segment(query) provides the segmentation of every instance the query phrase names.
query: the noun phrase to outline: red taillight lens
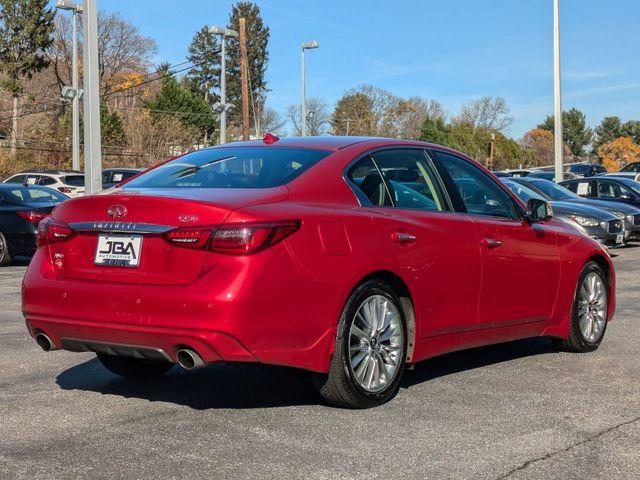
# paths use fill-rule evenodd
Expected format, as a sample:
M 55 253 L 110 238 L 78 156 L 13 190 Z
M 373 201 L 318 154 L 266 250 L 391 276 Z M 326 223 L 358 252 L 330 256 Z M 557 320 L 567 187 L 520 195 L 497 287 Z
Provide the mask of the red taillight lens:
M 74 232 L 68 225 L 62 222 L 54 220 L 49 217 L 39 223 L 36 239 L 36 243 L 38 247 L 53 243 L 65 241 L 73 236 Z
M 211 234 L 211 229 L 176 229 L 165 233 L 165 238 L 171 243 L 175 245 L 190 248 L 201 248 L 205 246 Z
M 209 250 L 222 253 L 241 255 L 247 255 L 255 253 L 265 249 L 279 242 L 299 229 L 301 225 L 299 221 L 282 221 L 284 222 L 263 223 L 249 224 L 251 223 L 239 224 L 230 224 L 222 225 L 214 229 L 209 246 Z
M 302 224 L 298 221 L 280 221 L 265 223 L 242 223 L 221 225 L 212 229 L 175 229 L 164 234 L 165 239 L 170 243 L 177 246 L 196 249 L 207 248 L 212 251 L 220 253 L 240 255 L 247 255 L 258 252 L 275 244 L 287 237 L 299 229 Z
M 58 190 L 63 193 L 70 193 L 74 190 L 70 187 L 66 187 L 62 186 L 64 187 L 58 187 Z
M 42 220 L 48 216 L 48 215 L 40 212 L 34 211 L 29 211 L 25 212 L 17 212 L 19 216 L 32 223 L 37 224 Z

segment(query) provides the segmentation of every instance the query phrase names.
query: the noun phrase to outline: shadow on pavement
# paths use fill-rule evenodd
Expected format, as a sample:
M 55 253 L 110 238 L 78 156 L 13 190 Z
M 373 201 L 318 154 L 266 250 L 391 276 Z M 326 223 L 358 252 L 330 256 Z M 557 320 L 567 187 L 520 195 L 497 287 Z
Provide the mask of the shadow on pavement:
M 406 372 L 401 385 L 402 388 L 407 388 L 420 383 L 448 375 L 470 370 L 529 356 L 557 353 L 557 349 L 548 338 L 538 337 L 483 347 L 447 354 L 417 363 L 413 371 Z
M 119 377 L 107 371 L 96 358 L 67 369 L 57 377 L 57 383 L 63 390 L 80 390 L 147 400 L 169 402 L 200 410 L 215 408 L 266 408 L 323 403 L 316 393 L 307 372 L 297 369 L 256 364 L 216 364 L 203 369 L 187 372 L 175 366 L 166 377 L 159 379 L 136 381 Z M 401 385 L 402 389 L 443 376 L 529 356 L 556 352 L 550 341 L 543 338 L 535 338 L 452 353 L 418 363 L 414 371 L 406 372 Z

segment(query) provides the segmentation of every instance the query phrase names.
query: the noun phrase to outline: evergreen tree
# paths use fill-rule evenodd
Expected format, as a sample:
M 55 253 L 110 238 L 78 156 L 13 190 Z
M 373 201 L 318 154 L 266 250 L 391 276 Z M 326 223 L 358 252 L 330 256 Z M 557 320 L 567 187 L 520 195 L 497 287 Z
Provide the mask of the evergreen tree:
M 45 50 L 52 44 L 52 34 L 54 27 L 54 11 L 48 7 L 48 0 L 0 0 L 0 70 L 6 74 L 6 78 L 2 83 L 2 87 L 12 94 L 13 100 L 13 107 L 11 141 L 12 153 L 15 154 L 17 143 L 19 108 L 19 98 L 22 93 L 24 80 L 31 77 L 33 73 L 41 71 L 49 65 Z
M 239 32 L 239 19 L 245 17 L 247 46 L 247 61 L 249 77 L 249 85 L 250 103 L 252 97 L 257 114 L 263 110 L 267 91 L 268 91 L 265 74 L 269 57 L 267 47 L 270 34 L 268 27 L 263 24 L 258 5 L 251 2 L 239 2 L 232 6 L 228 28 Z M 227 42 L 227 101 L 236 107 L 230 111 L 231 121 L 237 125 L 241 123 L 242 114 L 240 52 L 239 38 L 228 37 Z
M 640 121 L 636 120 L 632 120 L 627 122 L 622 125 L 622 136 L 626 136 L 631 138 L 638 145 L 640 145 Z
M 109 111 L 107 104 L 102 104 L 100 112 L 101 116 L 101 140 L 103 145 L 110 146 L 115 146 L 122 145 L 125 140 L 125 133 L 122 120 L 116 111 Z
M 427 117 L 423 124 L 419 140 L 433 143 L 446 146 L 452 146 L 451 130 L 450 126 L 447 125 L 442 117 L 431 118 Z
M 593 151 L 597 152 L 600 146 L 622 136 L 622 122 L 620 118 L 616 116 L 611 117 L 605 117 L 599 125 L 594 130 L 594 134 L 595 138 L 593 144 Z
M 213 104 L 217 100 L 212 93 L 219 88 L 220 76 L 220 43 L 217 36 L 209 32 L 208 27 L 204 25 L 194 36 L 188 48 L 188 52 L 187 59 L 194 64 L 185 77 L 185 83 L 191 90 L 204 98 L 209 104 Z
M 593 131 L 586 126 L 586 119 L 584 113 L 577 109 L 573 108 L 568 111 L 564 111 L 562 115 L 563 129 L 563 140 L 569 147 L 573 155 L 580 157 L 585 155 L 586 151 L 586 147 L 590 144 L 593 135 Z M 538 128 L 554 132 L 555 121 L 553 116 L 548 116 L 545 120 Z
M 211 136 L 214 131 L 214 116 L 209 106 L 205 102 L 203 98 L 195 94 L 185 86 L 181 84 L 171 75 L 164 77 L 162 81 L 162 87 L 155 100 L 147 104 L 147 106 L 155 118 L 166 116 L 171 116 L 178 119 L 184 126 L 197 132 L 200 139 L 204 139 L 205 135 Z M 160 74 L 167 75 L 167 65 L 161 65 L 158 70 Z

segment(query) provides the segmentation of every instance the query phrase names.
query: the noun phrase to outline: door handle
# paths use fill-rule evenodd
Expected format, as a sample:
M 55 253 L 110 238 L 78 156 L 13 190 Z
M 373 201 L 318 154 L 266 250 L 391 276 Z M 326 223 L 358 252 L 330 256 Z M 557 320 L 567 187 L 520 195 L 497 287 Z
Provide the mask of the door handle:
M 492 238 L 483 238 L 482 240 L 482 244 L 486 247 L 490 249 L 499 247 L 504 243 L 500 240 Z
M 403 244 L 409 243 L 413 243 L 417 240 L 416 236 L 411 234 L 398 232 L 396 232 L 391 235 L 391 239 L 395 242 Z

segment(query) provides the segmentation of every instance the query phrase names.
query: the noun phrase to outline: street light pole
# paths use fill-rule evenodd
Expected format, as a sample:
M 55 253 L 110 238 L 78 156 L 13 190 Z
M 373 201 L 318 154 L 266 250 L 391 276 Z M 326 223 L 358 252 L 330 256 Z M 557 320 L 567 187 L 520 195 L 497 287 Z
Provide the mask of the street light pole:
M 84 0 L 83 11 L 83 36 L 84 40 L 83 51 L 84 122 L 85 194 L 93 194 L 102 190 L 101 153 L 101 132 L 100 115 L 98 46 L 97 29 L 97 9 L 96 0 Z
M 222 27 L 217 26 L 209 27 L 209 32 L 215 35 L 221 35 L 221 53 L 220 102 L 220 144 L 226 143 L 226 114 L 228 107 L 226 100 L 226 37 L 238 37 L 238 33 L 236 31 Z
M 82 6 L 74 3 L 70 0 L 58 0 L 56 4 L 56 8 L 64 10 L 72 10 L 72 88 L 74 93 L 72 101 L 72 170 L 80 170 L 80 139 L 79 116 L 79 103 L 80 97 L 79 88 L 77 59 L 78 55 L 78 40 L 77 29 L 78 15 L 82 13 Z
M 74 96 L 72 103 L 72 170 L 80 170 L 80 143 L 79 112 L 79 89 L 77 57 L 78 51 L 77 22 L 78 10 L 73 10 L 72 21 L 73 47 L 72 48 L 72 87 L 76 93 Z
M 561 90 L 561 75 L 560 52 L 559 21 L 559 0 L 554 0 L 554 116 L 555 120 L 554 125 L 554 154 L 555 176 L 555 181 L 559 182 L 563 180 L 563 134 L 562 113 Z
M 302 43 L 301 50 L 302 83 L 301 114 L 301 136 L 307 136 L 307 124 L 306 101 L 306 81 L 305 76 L 306 72 L 305 65 L 305 49 L 314 49 L 319 47 L 318 41 L 310 41 Z

